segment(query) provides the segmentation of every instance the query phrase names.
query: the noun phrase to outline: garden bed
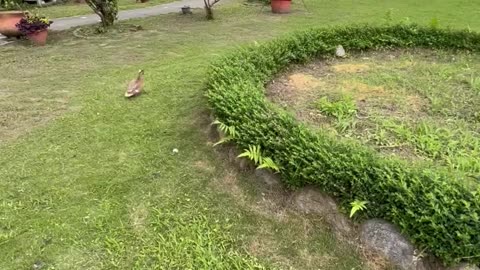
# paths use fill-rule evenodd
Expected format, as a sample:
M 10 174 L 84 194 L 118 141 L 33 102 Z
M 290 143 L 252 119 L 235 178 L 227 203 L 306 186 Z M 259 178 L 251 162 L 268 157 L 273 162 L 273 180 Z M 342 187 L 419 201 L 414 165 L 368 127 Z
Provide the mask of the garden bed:
M 304 66 L 300 65 L 292 68 L 274 80 L 267 88 L 267 95 L 273 102 L 294 113 L 297 119 L 340 138 L 351 138 L 371 147 L 377 151 L 388 156 L 395 156 L 410 162 L 421 163 L 433 161 L 432 166 L 440 165 L 464 175 L 467 182 L 478 183 L 476 177 L 480 172 L 480 115 L 478 111 L 480 104 L 480 58 L 477 54 L 424 50 L 417 49 L 361 53 L 346 59 L 320 59 Z
M 241 147 L 258 146 L 262 151 L 261 155 L 272 159 L 278 167 L 283 180 L 288 186 L 300 186 L 312 184 L 334 196 L 346 205 L 356 200 L 368 201 L 368 209 L 362 214 L 366 217 L 382 218 L 395 224 L 421 249 L 440 257 L 447 265 L 462 261 L 480 264 L 480 195 L 478 191 L 457 180 L 457 176 L 446 170 L 434 167 L 416 165 L 398 158 L 386 158 L 359 142 L 348 139 L 341 140 L 327 131 L 313 130 L 301 124 L 290 114 L 267 101 L 265 97 L 265 86 L 274 76 L 294 63 L 303 63 L 316 57 L 333 55 L 337 45 L 342 44 L 348 52 L 378 49 L 409 48 L 413 47 L 478 52 L 480 48 L 480 35 L 471 32 L 451 31 L 400 25 L 384 27 L 371 27 L 367 26 L 310 30 L 262 45 L 257 45 L 242 49 L 224 58 L 213 66 L 208 81 L 208 99 L 219 121 L 225 125 L 231 139 Z

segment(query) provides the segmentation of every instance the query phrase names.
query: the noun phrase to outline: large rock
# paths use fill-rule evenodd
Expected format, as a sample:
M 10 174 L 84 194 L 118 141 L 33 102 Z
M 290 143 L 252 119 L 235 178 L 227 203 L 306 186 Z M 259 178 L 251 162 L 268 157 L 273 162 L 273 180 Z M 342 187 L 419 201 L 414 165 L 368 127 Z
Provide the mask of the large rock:
M 256 169 L 255 172 L 255 176 L 257 176 L 262 182 L 264 184 L 268 187 L 271 188 L 281 189 L 283 186 L 279 174 L 276 174 L 269 170 L 265 169 Z
M 431 256 L 417 256 L 415 247 L 410 242 L 407 238 L 403 236 L 395 226 L 383 220 L 377 219 L 371 219 L 361 225 L 360 239 L 364 247 L 371 251 L 378 253 L 384 257 L 392 264 L 403 270 L 480 270 L 478 267 L 466 264 L 458 265 L 454 267 L 444 267 L 441 262 L 441 261 Z
M 304 188 L 299 190 L 293 194 L 293 201 L 295 208 L 306 214 L 316 214 L 322 217 L 326 223 L 333 227 L 334 233 L 338 236 L 350 236 L 353 232 L 353 226 L 350 220 L 345 215 L 341 213 L 337 204 L 331 197 L 313 188 Z
M 415 248 L 399 231 L 395 226 L 385 221 L 378 219 L 373 219 L 365 222 L 361 227 L 360 238 L 363 245 L 368 249 L 374 252 L 376 252 L 385 257 L 389 262 L 403 270 L 411 270 L 424 269 L 422 264 L 418 262 L 418 259 L 415 255 Z

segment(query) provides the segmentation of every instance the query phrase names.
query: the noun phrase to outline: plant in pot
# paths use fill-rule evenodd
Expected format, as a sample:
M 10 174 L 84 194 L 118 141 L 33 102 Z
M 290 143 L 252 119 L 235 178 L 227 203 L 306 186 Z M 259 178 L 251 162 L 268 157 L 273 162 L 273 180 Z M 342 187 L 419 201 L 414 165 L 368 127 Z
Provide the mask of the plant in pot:
M 0 11 L 0 34 L 1 34 L 8 37 L 16 37 L 21 36 L 21 34 L 16 27 L 16 24 L 24 17 L 24 13 L 21 11 Z
M 291 4 L 292 0 L 271 0 L 271 4 L 272 12 L 275 13 L 289 13 L 291 10 Z
M 17 37 L 21 35 L 21 34 L 15 26 L 20 20 L 24 15 L 23 11 L 19 11 L 21 3 L 22 4 L 23 0 L 0 0 L 0 34 L 9 37 Z
M 46 40 L 48 35 L 48 29 L 53 22 L 46 17 L 35 14 L 29 13 L 27 11 L 25 18 L 22 18 L 19 23 L 16 24 L 16 26 L 21 33 L 26 36 L 31 40 L 34 44 L 42 46 L 46 44 Z

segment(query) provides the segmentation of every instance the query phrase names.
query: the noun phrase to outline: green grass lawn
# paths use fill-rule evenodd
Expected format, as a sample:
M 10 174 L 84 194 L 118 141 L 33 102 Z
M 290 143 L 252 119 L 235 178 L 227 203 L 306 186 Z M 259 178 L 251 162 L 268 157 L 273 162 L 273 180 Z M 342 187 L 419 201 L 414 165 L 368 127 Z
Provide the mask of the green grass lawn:
M 301 215 L 289 208 L 274 204 L 274 194 L 256 184 L 255 176 L 248 172 L 239 173 L 213 150 L 206 131 L 210 122 L 203 90 L 208 65 L 220 55 L 243 44 L 270 39 L 289 31 L 310 27 L 364 22 L 383 23 L 388 10 L 397 21 L 409 16 L 410 21 L 427 23 L 435 16 L 442 26 L 480 30 L 476 5 L 470 1 L 436 1 L 421 3 L 414 1 L 324 1 L 306 1 L 308 10 L 298 3 L 293 14 L 281 16 L 271 14 L 258 6 L 247 6 L 238 0 L 217 8 L 217 21 L 206 22 L 199 10 L 194 16 L 169 15 L 125 22 L 143 25 L 144 31 L 115 30 L 102 36 L 74 37 L 71 32 L 51 33 L 49 46 L 38 48 L 22 45 L 0 47 L 2 75 L 0 79 L 0 220 L 0 269 L 30 269 L 35 264 L 47 269 L 243 269 L 258 267 L 290 269 L 369 269 L 368 261 L 352 246 L 335 238 L 319 217 Z M 126 82 L 134 77 L 139 68 L 145 69 L 147 94 L 129 102 L 123 98 Z M 179 150 L 178 154 L 171 153 L 174 148 Z
M 39 14 L 46 16 L 50 18 L 58 18 L 76 16 L 90 14 L 94 14 L 91 8 L 85 3 L 80 3 L 68 2 L 63 4 L 59 4 L 42 7 L 37 7 L 33 5 L 29 5 L 23 6 L 23 9 L 33 11 Z M 150 0 L 145 3 L 136 2 L 135 0 L 118 0 L 118 4 L 119 10 L 125 10 L 141 8 L 172 2 L 174 0 Z

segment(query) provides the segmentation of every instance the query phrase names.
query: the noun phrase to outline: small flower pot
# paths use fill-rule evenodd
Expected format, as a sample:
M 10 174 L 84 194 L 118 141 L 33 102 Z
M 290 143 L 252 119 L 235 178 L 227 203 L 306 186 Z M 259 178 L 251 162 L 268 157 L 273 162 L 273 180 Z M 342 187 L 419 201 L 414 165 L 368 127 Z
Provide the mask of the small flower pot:
M 28 39 L 33 43 L 36 45 L 40 46 L 44 46 L 46 43 L 47 38 L 48 34 L 48 29 L 47 31 L 46 29 L 41 31 L 29 34 L 27 34 Z
M 192 14 L 192 12 L 190 6 L 185 6 L 181 8 L 182 12 L 182 14 L 186 15 L 187 14 Z
M 8 37 L 16 37 L 21 36 L 21 32 L 17 29 L 16 24 L 20 22 L 21 19 L 25 16 L 23 12 L 19 11 L 7 11 L 5 12 L 0 12 L 0 34 L 1 34 Z
M 281 14 L 290 13 L 291 11 L 291 0 L 271 0 L 271 4 L 272 12 Z

